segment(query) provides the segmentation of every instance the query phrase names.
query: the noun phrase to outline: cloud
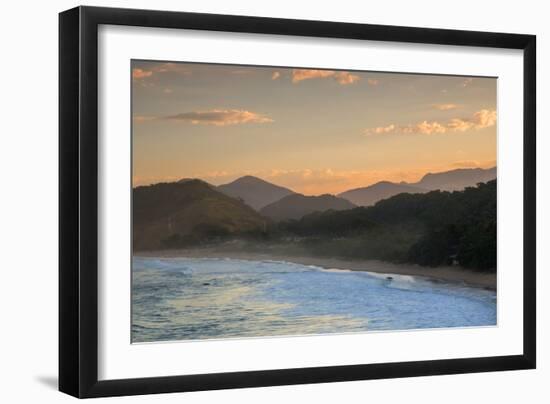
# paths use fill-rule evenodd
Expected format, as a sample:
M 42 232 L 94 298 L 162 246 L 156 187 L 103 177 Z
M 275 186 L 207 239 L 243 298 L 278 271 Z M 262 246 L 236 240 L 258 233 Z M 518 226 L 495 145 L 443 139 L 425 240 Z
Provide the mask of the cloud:
M 132 68 L 132 77 L 135 82 L 140 82 L 146 79 L 152 78 L 156 75 L 161 74 L 170 73 L 182 75 L 191 75 L 191 70 L 187 67 L 181 64 L 173 63 L 169 62 L 169 63 L 152 64 L 152 65 L 149 69 L 137 68 Z
M 212 109 L 214 110 L 200 111 L 186 112 L 168 116 L 161 117 L 156 119 L 162 120 L 175 121 L 194 124 L 192 125 L 205 125 L 224 126 L 240 124 L 255 123 L 271 123 L 273 120 L 263 115 L 253 112 L 245 110 L 228 109 Z
M 444 103 L 442 104 L 432 104 L 432 107 L 438 110 L 443 111 L 451 110 L 459 108 L 459 105 L 451 103 Z
M 153 67 L 152 70 L 155 73 L 173 73 L 181 75 L 190 75 L 191 71 L 188 67 L 182 64 L 174 63 L 168 62 L 170 63 L 162 63 Z
M 280 72 L 276 71 L 274 72 L 273 73 L 271 79 L 273 80 L 277 80 L 280 76 Z
M 153 72 L 154 71 L 149 70 L 145 70 L 140 68 L 134 68 L 132 71 L 132 78 L 135 80 L 137 80 L 152 76 Z
M 454 118 L 450 120 L 447 125 L 449 129 L 456 131 L 465 131 L 473 128 L 478 129 L 494 126 L 496 123 L 497 117 L 496 110 L 490 110 L 485 109 L 475 112 L 471 119 Z
M 369 78 L 367 81 L 368 84 L 372 86 L 377 86 L 379 84 L 379 80 L 377 79 L 375 79 Z
M 367 130 L 372 131 L 373 134 L 378 134 L 391 133 L 395 131 L 396 130 L 396 126 L 394 124 L 390 124 L 390 125 L 383 127 L 378 127 L 369 129 Z
M 450 163 L 446 165 L 432 165 L 416 167 L 397 167 L 390 169 L 373 169 L 359 170 L 324 168 L 312 168 L 290 169 L 278 168 L 259 170 L 247 170 L 227 171 L 222 168 L 204 172 L 183 172 L 176 176 L 156 177 L 134 177 L 133 186 L 144 185 L 159 182 L 169 182 L 184 178 L 199 178 L 214 185 L 225 184 L 245 175 L 252 175 L 278 185 L 286 187 L 294 191 L 308 195 L 335 194 L 356 188 L 363 187 L 382 181 L 391 181 L 397 183 L 403 181 L 411 183 L 416 182 L 429 172 L 441 172 L 459 168 L 469 168 L 480 167 L 487 168 L 496 166 L 496 161 L 484 161 L 480 162 L 463 160 Z
M 477 127 L 481 128 L 493 126 L 496 124 L 497 118 L 497 114 L 496 110 L 492 110 L 482 109 L 474 114 L 474 121 Z
M 471 118 L 452 118 L 445 123 L 441 123 L 436 121 L 428 122 L 426 120 L 415 124 L 401 125 L 392 124 L 385 126 L 364 129 L 364 134 L 368 136 L 386 134 L 424 134 L 428 135 L 437 134 L 441 134 L 449 132 L 463 132 L 472 129 L 480 129 L 494 126 L 496 124 L 497 116 L 496 110 L 483 109 L 475 112 Z
M 338 72 L 334 74 L 334 77 L 339 84 L 344 85 L 352 84 L 353 83 L 360 80 L 360 76 L 354 75 L 348 72 Z
M 166 88 L 162 91 L 164 92 L 162 93 L 169 94 L 173 93 L 173 90 L 170 88 Z
M 432 122 L 424 121 L 415 125 L 409 126 L 404 128 L 405 133 L 415 133 L 426 134 L 445 133 L 447 128 L 438 122 Z
M 297 83 L 304 80 L 330 78 L 334 79 L 337 82 L 342 85 L 346 85 L 351 84 L 359 80 L 360 78 L 359 76 L 352 74 L 348 72 L 342 71 L 337 72 L 329 70 L 301 69 L 293 69 L 292 74 L 292 82 Z
M 348 169 L 320 168 L 284 169 L 278 168 L 262 170 L 236 171 L 231 172 L 223 171 L 218 171 L 188 174 L 180 177 L 193 177 L 200 178 L 215 185 L 227 183 L 245 175 L 252 175 L 278 185 L 286 187 L 294 191 L 308 195 L 335 194 L 356 188 L 368 186 L 380 181 L 405 182 L 415 182 L 428 172 L 438 172 L 456 168 L 450 165 L 446 166 L 402 167 L 392 169 L 352 170 Z
M 317 70 L 297 69 L 293 69 L 292 74 L 292 82 L 295 83 L 305 80 L 313 79 L 324 78 L 330 77 L 334 75 L 334 71 L 324 70 Z
M 136 115 L 134 115 L 133 118 L 134 123 L 142 123 L 150 121 L 156 120 L 156 117 L 152 116 Z
M 329 168 L 318 168 L 287 169 L 275 168 L 274 169 L 231 172 L 222 171 L 218 172 L 197 173 L 192 177 L 197 177 L 216 185 L 226 183 L 244 175 L 253 175 L 275 184 L 287 187 L 297 192 L 309 195 L 317 195 L 329 193 L 335 194 L 340 192 L 374 183 L 382 179 L 399 181 L 406 180 L 417 180 L 426 170 L 418 173 L 395 170 L 391 172 L 376 170 L 337 170 Z

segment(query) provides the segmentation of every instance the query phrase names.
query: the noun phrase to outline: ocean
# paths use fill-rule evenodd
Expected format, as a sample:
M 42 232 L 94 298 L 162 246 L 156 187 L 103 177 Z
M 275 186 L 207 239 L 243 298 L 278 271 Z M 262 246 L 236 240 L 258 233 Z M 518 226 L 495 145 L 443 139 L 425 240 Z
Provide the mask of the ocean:
M 132 343 L 163 341 L 304 335 L 439 328 L 446 327 L 475 327 L 496 325 L 496 292 L 455 284 L 435 282 L 412 276 L 384 274 L 323 268 L 278 261 L 254 261 L 231 259 L 197 258 L 150 258 L 134 257 L 132 273 Z

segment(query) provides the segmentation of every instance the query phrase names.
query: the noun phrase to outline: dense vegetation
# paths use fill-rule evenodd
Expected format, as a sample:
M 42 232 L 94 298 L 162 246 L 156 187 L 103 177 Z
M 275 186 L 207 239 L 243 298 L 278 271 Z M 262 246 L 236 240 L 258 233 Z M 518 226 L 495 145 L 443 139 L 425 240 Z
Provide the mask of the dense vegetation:
M 245 234 L 258 234 L 265 226 L 266 220 L 253 209 L 239 200 L 226 195 L 214 189 L 208 184 L 199 180 L 190 180 L 185 182 L 171 183 L 161 183 L 148 186 L 138 187 L 133 190 L 133 246 L 135 250 L 147 250 L 165 248 L 179 248 L 193 246 L 227 239 Z
M 409 262 L 429 266 L 435 266 L 455 264 L 478 270 L 494 270 L 496 266 L 496 179 L 487 183 L 453 192 L 434 191 L 424 194 L 402 194 L 380 201 L 372 207 L 358 208 L 340 212 L 330 211 L 308 215 L 299 220 L 282 223 L 278 226 L 279 235 L 296 235 L 300 243 L 319 254 L 343 256 L 354 258 L 376 258 L 401 262 Z
M 133 200 L 134 249 L 184 248 L 223 242 L 238 239 L 246 241 L 247 248 L 272 249 L 276 246 L 283 252 L 311 253 L 315 255 L 356 259 L 379 259 L 396 262 L 408 262 L 426 266 L 457 265 L 483 271 L 494 271 L 496 267 L 496 180 L 456 192 L 436 191 L 420 194 L 403 193 L 378 202 L 373 206 L 336 211 L 331 210 L 309 214 L 299 219 L 277 222 L 267 219 L 238 199 L 225 195 L 202 181 L 193 180 L 182 183 L 159 184 L 134 189 Z
M 298 219 L 308 214 L 316 212 L 322 212 L 330 210 L 348 210 L 357 206 L 348 200 L 327 194 L 316 196 L 307 196 L 300 194 L 294 193 L 264 207 L 259 212 L 260 214 L 275 221 L 279 221 L 293 219 Z

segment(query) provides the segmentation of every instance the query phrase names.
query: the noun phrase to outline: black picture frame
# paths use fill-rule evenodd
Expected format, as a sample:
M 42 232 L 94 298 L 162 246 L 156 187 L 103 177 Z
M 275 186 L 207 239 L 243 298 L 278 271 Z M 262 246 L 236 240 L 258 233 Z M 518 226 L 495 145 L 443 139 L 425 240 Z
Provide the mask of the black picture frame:
M 299 384 L 510 370 L 536 368 L 536 227 L 536 37 L 532 35 L 463 31 L 301 20 L 109 8 L 78 7 L 59 14 L 59 253 L 59 390 L 79 398 Z M 447 45 L 518 49 L 523 51 L 524 69 L 523 86 L 524 195 L 523 296 L 523 351 L 521 355 L 324 367 L 302 368 L 98 381 L 98 96 L 98 28 L 100 24 L 316 37 Z

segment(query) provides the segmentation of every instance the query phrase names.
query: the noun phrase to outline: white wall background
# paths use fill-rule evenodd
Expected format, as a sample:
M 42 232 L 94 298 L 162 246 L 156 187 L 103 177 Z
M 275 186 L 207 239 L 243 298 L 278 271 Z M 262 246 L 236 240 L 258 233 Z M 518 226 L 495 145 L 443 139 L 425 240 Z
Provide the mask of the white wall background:
M 0 27 L 2 61 L 0 65 L 2 115 L 0 157 L 1 194 L 0 201 L 0 240 L 1 252 L 0 313 L 1 317 L 0 352 L 0 401 L 8 403 L 68 403 L 71 398 L 56 391 L 57 375 L 57 52 L 57 12 L 80 4 L 73 1 L 61 0 L 54 3 L 33 1 L 9 2 L 4 5 Z M 88 5 L 158 9 L 400 25 L 525 33 L 537 34 L 538 38 L 538 230 L 538 370 L 510 372 L 312 385 L 149 396 L 108 399 L 112 402 L 145 403 L 174 403 L 183 400 L 190 403 L 256 403 L 307 402 L 326 403 L 375 401 L 416 403 L 515 402 L 544 403 L 550 399 L 547 383 L 550 379 L 550 315 L 550 275 L 547 270 L 550 263 L 550 231 L 549 213 L 540 208 L 550 205 L 550 192 L 547 185 L 550 163 L 542 152 L 550 148 L 549 127 L 544 112 L 550 110 L 549 77 L 543 73 L 550 71 L 550 28 L 544 2 L 529 0 L 508 3 L 494 0 L 446 2 L 438 0 L 363 2 L 348 0 L 325 2 L 288 1 L 264 2 L 256 0 L 205 0 L 185 3 L 180 1 L 129 1 L 111 0 L 107 1 L 90 1 Z

